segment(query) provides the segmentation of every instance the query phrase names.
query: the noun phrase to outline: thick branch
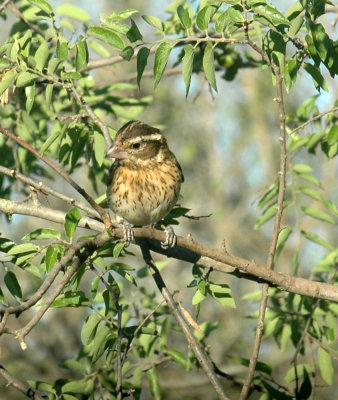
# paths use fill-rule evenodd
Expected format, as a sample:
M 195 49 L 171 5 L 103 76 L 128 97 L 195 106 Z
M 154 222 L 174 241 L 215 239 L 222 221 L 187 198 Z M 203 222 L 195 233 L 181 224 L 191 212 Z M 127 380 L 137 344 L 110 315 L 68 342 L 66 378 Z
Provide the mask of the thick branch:
M 160 245 L 160 242 L 165 240 L 165 232 L 149 228 L 133 228 L 135 238 L 144 238 L 151 239 L 149 245 L 152 250 L 158 253 L 184 261 L 201 265 L 225 273 L 231 273 L 237 276 L 255 280 L 260 283 L 268 283 L 273 286 L 285 291 L 307 296 L 329 300 L 338 301 L 338 286 L 296 277 L 283 273 L 269 270 L 264 266 L 257 265 L 254 261 L 250 261 L 230 254 L 221 249 L 214 248 L 193 240 L 190 236 L 186 238 L 178 236 L 177 246 L 171 249 L 163 250 Z M 65 213 L 32 204 L 18 203 L 8 200 L 0 199 L 0 211 L 7 213 L 10 208 L 10 215 L 15 213 L 34 216 L 63 224 Z M 104 224 L 88 217 L 84 217 L 79 221 L 79 226 L 96 230 L 102 232 L 104 229 Z M 123 228 L 119 228 L 114 230 L 113 234 L 115 238 L 124 238 Z M 236 268 L 233 272 L 229 266 Z M 107 235 L 106 240 L 112 240 Z

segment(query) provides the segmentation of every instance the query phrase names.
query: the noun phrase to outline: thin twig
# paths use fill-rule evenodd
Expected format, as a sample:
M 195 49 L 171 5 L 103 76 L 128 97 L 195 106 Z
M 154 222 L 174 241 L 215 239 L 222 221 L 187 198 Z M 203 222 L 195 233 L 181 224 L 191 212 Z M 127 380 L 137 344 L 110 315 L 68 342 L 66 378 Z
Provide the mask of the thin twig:
M 36 24 L 31 23 L 21 12 L 12 1 L 8 4 L 8 9 L 9 9 L 20 19 L 32 30 L 44 37 L 45 36 L 45 32 L 39 28 Z
M 9 2 L 10 4 L 12 0 L 5 0 L 0 6 L 0 14 L 9 4 Z
M 278 238 L 280 232 L 283 209 L 283 204 L 285 192 L 286 160 L 286 139 L 285 118 L 285 114 L 283 92 L 283 79 L 278 67 L 256 43 L 248 39 L 248 45 L 262 56 L 265 61 L 269 64 L 276 77 L 277 83 L 277 98 L 274 100 L 277 102 L 279 111 L 279 122 L 280 134 L 279 138 L 280 142 L 280 162 L 279 173 L 280 177 L 279 182 L 279 186 L 273 232 L 270 244 L 267 265 L 267 269 L 271 271 L 274 266 L 274 258 L 276 250 Z M 262 296 L 260 305 L 255 337 L 252 353 L 250 360 L 248 374 L 240 396 L 240 400 L 246 400 L 249 392 L 252 380 L 254 376 L 260 348 L 263 334 L 265 314 L 268 300 L 268 284 L 263 284 L 262 289 Z
M 49 166 L 67 181 L 73 188 L 77 190 L 100 215 L 107 227 L 110 225 L 110 221 L 105 210 L 100 207 L 90 195 L 86 192 L 84 188 L 80 187 L 74 180 L 59 167 L 54 163 L 50 160 L 41 154 L 24 140 L 3 128 L 0 128 L 0 132 L 13 140 L 36 156 L 36 157 L 40 159 Z
M 105 141 L 106 148 L 110 147 L 112 143 L 112 140 L 110 136 L 109 131 L 107 127 L 94 112 L 91 107 L 87 104 L 83 97 L 76 89 L 73 85 L 67 84 L 66 87 L 72 94 L 75 99 L 83 106 L 86 111 L 86 112 L 96 125 L 99 127 L 103 134 Z
M 327 114 L 337 111 L 338 111 L 338 107 L 334 107 L 317 115 L 313 117 L 304 123 L 293 129 L 289 134 L 290 135 L 291 135 L 297 131 L 302 129 L 313 122 L 321 118 Z
M 41 396 L 38 392 L 29 386 L 12 375 L 1 365 L 0 366 L 0 376 L 2 376 L 7 382 L 7 386 L 12 386 L 20 392 L 24 394 L 28 399 L 41 400 L 45 400 L 45 398 Z
M 154 280 L 158 288 L 166 302 L 171 312 L 176 319 L 189 345 L 194 352 L 196 357 L 206 374 L 220 399 L 225 400 L 229 399 L 219 381 L 217 376 L 214 371 L 212 363 L 207 355 L 197 340 L 191 332 L 187 323 L 179 308 L 175 302 L 172 295 L 165 284 L 159 271 L 151 257 L 147 241 L 143 240 L 139 240 L 138 242 L 140 246 L 144 260 L 150 269 Z
M 64 195 L 56 191 L 40 181 L 40 183 L 20 173 L 13 169 L 9 169 L 0 165 L 0 173 L 8 176 L 18 180 L 34 188 L 43 193 L 46 193 L 51 195 L 62 200 L 71 205 L 83 210 L 89 215 L 98 218 L 100 217 L 97 211 L 96 211 L 82 203 L 74 199 Z

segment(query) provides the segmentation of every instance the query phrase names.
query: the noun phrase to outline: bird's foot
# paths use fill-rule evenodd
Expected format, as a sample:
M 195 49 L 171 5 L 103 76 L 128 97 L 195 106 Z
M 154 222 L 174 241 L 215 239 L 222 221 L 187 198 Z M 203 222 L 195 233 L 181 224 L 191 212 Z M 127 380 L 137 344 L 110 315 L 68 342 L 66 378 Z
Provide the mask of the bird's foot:
M 117 217 L 117 219 L 118 223 L 122 225 L 124 236 L 123 240 L 124 242 L 125 247 L 127 247 L 131 244 L 129 243 L 134 240 L 134 234 L 132 229 L 133 227 L 133 225 L 129 223 L 122 218 L 121 217 Z
M 167 249 L 170 247 L 174 247 L 176 243 L 177 239 L 176 235 L 172 227 L 171 226 L 167 226 L 165 229 L 166 234 L 166 238 L 164 242 L 161 242 L 161 246 L 163 249 Z

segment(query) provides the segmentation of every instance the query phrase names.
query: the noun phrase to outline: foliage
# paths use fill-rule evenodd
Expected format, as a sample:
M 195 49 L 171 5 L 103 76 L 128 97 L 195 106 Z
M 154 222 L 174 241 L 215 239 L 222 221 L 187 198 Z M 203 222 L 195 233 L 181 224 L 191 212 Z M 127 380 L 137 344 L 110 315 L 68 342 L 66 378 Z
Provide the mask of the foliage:
M 327 74 L 334 77 L 337 72 L 337 48 L 321 20 L 331 2 L 295 1 L 284 14 L 265 0 L 200 1 L 199 5 L 185 0 L 173 1 L 167 8 L 168 18 L 164 21 L 153 15 L 139 16 L 138 10 L 129 9 L 102 14 L 99 23 L 92 22 L 89 14 L 80 7 L 66 3 L 54 9 L 46 0 L 24 0 L 11 4 L 19 13 L 7 39 L 0 46 L 0 63 L 1 127 L 13 133 L 48 159 L 56 160 L 66 174 L 87 174 L 87 191 L 99 195 L 110 163 L 104 156 L 108 142 L 100 121 L 107 121 L 110 138 L 124 121 L 137 118 L 153 99 L 138 91 L 151 64 L 155 89 L 168 71 L 179 66 L 188 97 L 196 76 L 204 76 L 212 92 L 220 91 L 219 81 L 234 81 L 242 68 L 270 70 L 274 86 L 282 83 L 286 93 L 290 93 L 301 75 L 307 74 L 318 93 L 329 90 Z M 86 310 L 76 355 L 63 361 L 64 375 L 48 382 L 30 378 L 29 385 L 43 393 L 44 398 L 80 399 L 117 398 L 122 395 L 137 399 L 148 387 L 153 399 L 165 398 L 161 365 L 172 362 L 187 372 L 200 367 L 200 361 L 184 341 L 184 337 L 168 306 L 158 302 L 154 291 L 145 282 L 150 273 L 147 266 L 137 270 L 128 263 L 132 254 L 117 240 L 87 253 L 85 248 L 78 250 L 63 264 L 70 247 L 95 236 L 78 237 L 78 227 L 87 209 L 72 206 L 65 216 L 64 226 L 58 230 L 40 227 L 29 232 L 19 241 L 12 237 L 0 236 L 0 252 L 4 279 L 0 289 L 3 322 L 7 307 L 23 306 L 51 276 L 66 275 L 77 256 L 81 262 L 50 303 L 48 308 L 76 308 Z M 318 177 L 310 164 L 296 160 L 301 151 L 317 157 L 324 155 L 327 163 L 332 162 L 338 151 L 337 104 L 326 112 L 319 112 L 317 95 L 305 98 L 295 113 L 280 116 L 280 125 L 286 117 L 286 152 L 285 191 L 280 204 L 281 176 L 265 184 L 267 188 L 258 201 L 259 214 L 254 229 L 265 229 L 283 207 L 285 225 L 280 226 L 273 256 L 275 265 L 289 242 L 303 241 L 289 258 L 293 278 L 299 276 L 299 259 L 306 243 L 315 243 L 320 246 L 322 258 L 310 273 L 313 280 L 335 284 L 338 254 L 336 244 L 322 231 L 333 229 L 337 223 L 338 209 L 333 199 L 327 198 L 323 186 L 324 177 Z M 260 399 L 306 399 L 316 393 L 317 380 L 333 386 L 335 352 L 331 346 L 336 336 L 338 310 L 336 303 L 270 287 L 269 303 L 264 324 L 264 340 L 272 336 L 282 353 L 293 347 L 292 365 L 284 369 L 282 375 L 276 377 L 273 367 L 262 362 L 257 364 L 251 392 L 262 392 Z M 181 305 L 181 310 L 199 342 L 206 346 L 212 332 L 219 329 L 215 321 L 196 322 L 201 309 L 208 300 L 227 308 L 236 308 L 229 285 L 217 280 L 210 269 L 194 264 L 189 288 L 196 315 L 192 316 Z M 4 135 L 0 135 L 0 192 L 2 201 L 16 198 L 18 172 L 27 177 L 35 176 L 44 181 L 51 179 L 51 171 L 26 147 L 16 146 Z M 107 80 L 102 84 L 92 72 L 93 68 L 121 64 L 126 68 L 135 60 L 135 84 L 121 71 L 117 81 Z M 190 210 L 176 207 L 166 219 L 174 224 Z M 250 356 L 243 358 L 232 353 L 227 355 L 233 364 L 248 366 Z M 247 294 L 242 300 L 261 301 L 260 291 Z M 237 375 L 225 385 L 237 394 Z M 149 25 L 156 37 L 148 41 L 143 22 Z M 29 286 L 24 284 L 22 270 L 34 278 Z M 47 304 L 42 292 L 37 305 L 40 309 Z M 1 332 L 19 335 L 20 329 Z M 1 15 L 5 19 L 9 10 L 4 8 Z M 35 188 L 39 195 L 46 196 L 45 191 Z M 1 209 L 8 217 L 16 211 L 5 211 Z M 20 188 L 23 192 L 29 183 L 25 182 Z M 249 318 L 259 317 L 256 311 Z

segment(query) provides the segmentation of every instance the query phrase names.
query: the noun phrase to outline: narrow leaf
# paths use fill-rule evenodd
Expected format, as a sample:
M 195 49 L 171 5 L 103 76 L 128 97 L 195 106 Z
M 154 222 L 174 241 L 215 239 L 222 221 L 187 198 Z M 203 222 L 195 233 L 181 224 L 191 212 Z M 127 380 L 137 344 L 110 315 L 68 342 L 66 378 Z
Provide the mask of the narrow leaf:
M 304 63 L 304 68 L 311 76 L 313 80 L 315 86 L 318 91 L 320 91 L 320 87 L 321 88 L 327 92 L 329 91 L 327 83 L 321 73 L 318 67 L 308 63 Z
M 139 88 L 140 86 L 140 84 L 141 78 L 145 69 L 150 51 L 147 47 L 142 47 L 137 54 L 137 81 Z
M 36 64 L 35 66 L 38 71 L 42 71 L 46 64 L 49 54 L 49 49 L 48 45 L 46 41 L 43 41 L 39 47 L 38 48 L 34 56 L 34 61 L 35 59 Z
M 69 4 L 63 4 L 59 6 L 56 10 L 59 15 L 66 16 L 70 18 L 72 18 L 81 22 L 86 22 L 90 20 L 91 18 L 88 13 L 86 13 L 83 9 L 76 6 L 68 3 Z
M 204 51 L 203 62 L 203 68 L 207 79 L 209 83 L 213 88 L 216 92 L 217 90 L 216 79 L 215 74 L 214 55 L 213 50 L 213 46 L 211 42 L 209 42 L 206 47 Z
M 53 9 L 52 7 L 47 1 L 43 0 L 29 0 L 29 2 L 48 14 L 52 14 L 53 13 Z
M 22 298 L 22 291 L 15 274 L 11 271 L 9 271 L 5 274 L 4 281 L 6 285 L 6 286 L 11 294 L 18 300 Z
M 189 29 L 192 25 L 192 22 L 188 12 L 181 4 L 177 9 L 177 13 L 182 24 L 185 29 Z
M 164 42 L 160 44 L 155 53 L 154 68 L 154 88 L 156 88 L 161 79 L 162 76 L 168 61 L 168 60 L 172 47 L 168 42 Z
M 22 239 L 23 240 L 32 240 L 51 239 L 56 239 L 56 240 L 60 239 L 60 233 L 57 231 L 53 229 L 43 228 L 39 228 L 30 233 L 25 235 Z
M 318 363 L 320 372 L 323 379 L 328 385 L 332 385 L 333 384 L 334 372 L 332 361 L 332 359 L 329 353 L 321 347 L 319 347 L 318 350 Z
M 77 226 L 82 216 L 81 215 L 80 211 L 76 208 L 71 208 L 67 213 L 65 219 L 65 230 L 67 237 L 72 238 L 74 235 Z
M 151 369 L 147 371 L 147 375 L 148 379 L 149 387 L 154 400 L 160 400 L 162 399 L 160 383 L 158 375 L 155 367 L 152 367 Z
M 275 255 L 274 259 L 276 261 L 286 242 L 288 238 L 292 232 L 292 229 L 289 227 L 287 227 L 280 232 L 278 237 Z
M 117 34 L 106 28 L 101 27 L 92 25 L 88 28 L 87 33 L 88 35 L 96 38 L 103 41 L 108 44 L 121 50 L 124 48 L 124 44 L 120 37 Z
M 316 219 L 327 222 L 333 224 L 335 223 L 334 218 L 332 217 L 324 211 L 312 206 L 303 206 L 301 208 L 305 214 L 306 214 Z
M 143 39 L 143 37 L 138 28 L 135 22 L 131 18 L 131 26 L 126 35 L 130 42 L 135 42 Z
M 318 235 L 314 233 L 307 232 L 303 230 L 301 230 L 302 235 L 306 237 L 309 240 L 319 245 L 328 248 L 329 250 L 333 250 L 336 248 L 329 243 Z
M 88 61 L 88 50 L 86 41 L 82 40 L 81 40 L 76 43 L 76 70 L 78 71 L 85 67 L 87 65 Z
M 18 75 L 13 72 L 14 71 L 9 71 L 2 76 L 0 80 L 0 97 L 4 92 L 4 91 L 10 87 Z
M 32 82 L 39 77 L 39 75 L 29 72 L 25 71 L 20 73 L 17 75 L 16 86 L 18 87 L 22 87 L 27 86 Z
M 186 88 L 186 96 L 188 95 L 190 87 L 191 77 L 193 68 L 194 52 L 194 47 L 190 44 L 188 44 L 185 48 L 184 50 L 185 52 L 184 56 L 182 60 L 182 67 L 183 77 Z
M 142 18 L 150 25 L 161 31 L 164 31 L 165 26 L 163 22 L 157 17 L 149 15 L 143 15 Z

